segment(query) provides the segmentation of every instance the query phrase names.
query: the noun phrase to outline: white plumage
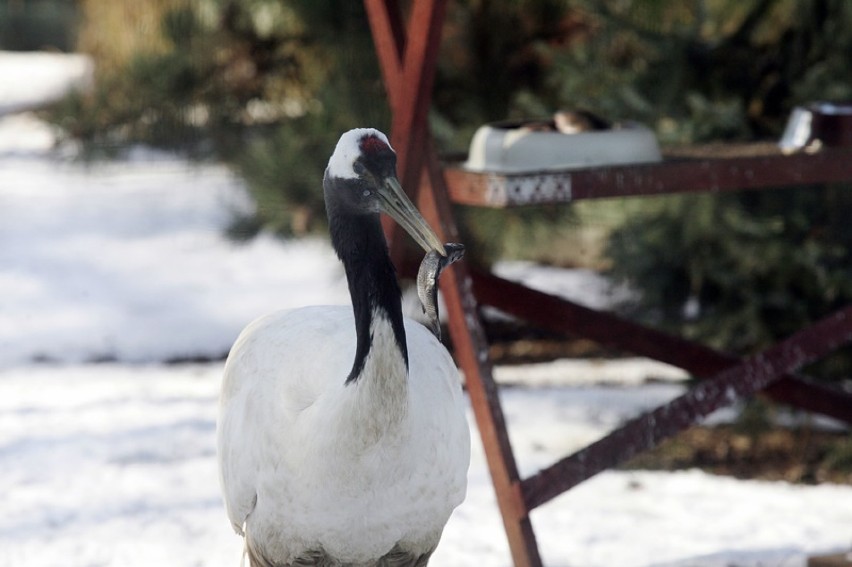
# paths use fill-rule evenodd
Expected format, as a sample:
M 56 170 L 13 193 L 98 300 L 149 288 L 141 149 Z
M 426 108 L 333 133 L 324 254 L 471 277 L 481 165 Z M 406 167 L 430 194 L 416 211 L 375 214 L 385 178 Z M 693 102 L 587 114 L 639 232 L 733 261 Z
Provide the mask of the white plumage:
M 348 306 L 315 306 L 271 314 L 248 325 L 236 342 L 225 365 L 217 433 L 221 483 L 228 515 L 236 532 L 245 534 L 249 558 L 256 565 L 425 565 L 451 513 L 464 498 L 469 457 L 469 434 L 457 369 L 443 345 L 421 324 L 405 318 L 403 339 L 391 320 L 401 318 L 395 305 L 383 305 L 381 293 L 370 292 L 360 299 L 353 279 L 362 281 L 372 262 L 383 264 L 387 247 L 357 264 L 337 249 L 346 268 L 355 305 L 368 301 L 369 312 Z M 356 344 L 359 334 L 369 345 L 359 367 Z M 326 172 L 326 200 L 336 178 L 333 163 Z M 355 144 L 374 131 L 358 131 Z M 330 225 L 336 221 L 329 206 Z

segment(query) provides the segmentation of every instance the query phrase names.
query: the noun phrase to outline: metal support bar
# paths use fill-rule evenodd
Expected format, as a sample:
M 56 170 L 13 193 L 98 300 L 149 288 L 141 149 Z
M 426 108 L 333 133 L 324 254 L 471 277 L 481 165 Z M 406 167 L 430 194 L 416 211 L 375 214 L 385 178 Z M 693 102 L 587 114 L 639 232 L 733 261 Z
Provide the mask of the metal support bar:
M 473 172 L 456 168 L 447 168 L 446 175 L 450 197 L 455 203 L 499 208 L 544 203 L 567 203 L 575 200 L 691 192 L 715 192 L 806 184 L 841 182 L 852 180 L 852 147 L 828 147 L 812 153 L 781 154 L 780 150 L 769 155 L 741 157 L 712 157 L 665 160 L 659 163 L 622 165 L 583 169 L 503 174 Z M 750 146 L 743 146 L 744 153 Z
M 440 285 L 448 313 L 449 329 L 460 365 L 465 375 L 467 389 L 483 446 L 515 567 L 535 567 L 541 565 L 537 544 L 520 489 L 520 477 L 510 442 L 497 386 L 493 379 L 487 341 L 478 313 L 478 307 L 467 265 L 462 261 L 442 275 Z M 443 186 L 443 176 L 434 149 L 429 145 L 425 161 L 426 166 L 419 196 L 418 206 L 444 241 L 458 241 L 458 235 L 449 200 Z
M 426 121 L 446 0 L 419 0 L 414 2 L 407 37 L 404 32 L 398 4 L 391 0 L 364 0 L 394 116 L 391 140 L 396 150 L 401 181 L 409 192 L 419 189 L 412 197 L 417 199 L 421 211 L 444 241 L 458 241 L 458 234 L 447 193 L 445 180 L 430 138 Z M 467 387 L 485 452 L 514 563 L 518 567 L 541 567 L 541 562 L 533 530 L 520 492 L 520 479 L 509 440 L 487 349 L 488 345 L 481 324 L 469 274 L 465 262 L 458 262 L 443 273 L 440 284 L 449 317 L 450 332 L 458 360 L 465 374 Z M 405 261 L 393 251 L 400 249 L 398 240 L 393 237 L 393 229 L 386 224 L 394 260 L 399 264 Z
M 742 363 L 698 384 L 685 394 L 651 412 L 632 420 L 600 440 L 523 481 L 522 486 L 526 504 L 530 511 L 586 479 L 606 469 L 617 465 L 644 450 L 654 447 L 662 440 L 693 424 L 717 409 L 765 388 L 784 374 L 794 372 L 804 365 L 819 359 L 852 340 L 852 307 L 848 307 L 803 330 L 761 353 L 746 359 Z
M 474 293 L 482 304 L 489 305 L 544 329 L 590 339 L 601 345 L 644 356 L 674 365 L 703 379 L 742 362 L 738 357 L 718 352 L 708 347 L 640 325 L 614 315 L 584 307 L 564 299 L 537 291 L 482 271 L 473 271 Z M 803 377 L 786 374 L 763 391 L 776 401 L 828 416 L 852 424 L 852 394 L 811 381 Z
M 421 0 L 413 3 L 407 33 L 398 4 L 392 0 L 365 0 L 368 18 L 374 39 L 392 113 L 391 143 L 397 155 L 397 171 L 402 185 L 412 199 L 416 199 L 422 166 L 423 148 L 428 136 L 427 117 L 430 104 L 439 43 L 446 6 L 446 0 Z M 397 265 L 402 263 L 403 246 L 398 243 L 399 227 L 384 217 L 383 224 L 391 249 L 392 258 Z

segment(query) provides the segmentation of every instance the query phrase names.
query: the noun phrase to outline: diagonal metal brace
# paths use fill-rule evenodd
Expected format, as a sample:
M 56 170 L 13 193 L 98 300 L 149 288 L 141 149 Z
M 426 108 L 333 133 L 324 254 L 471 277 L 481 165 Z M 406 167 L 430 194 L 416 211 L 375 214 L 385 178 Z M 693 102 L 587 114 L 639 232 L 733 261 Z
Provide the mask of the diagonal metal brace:
M 662 441 L 710 414 L 717 409 L 762 390 L 785 374 L 797 371 L 803 366 L 821 358 L 845 344 L 852 342 L 852 305 L 820 321 L 757 355 L 747 358 L 740 364 L 701 382 L 685 394 L 654 410 L 628 422 L 602 439 L 524 480 L 521 487 L 528 509 L 537 507 L 586 479 L 608 468 L 613 467 L 643 451 L 654 447 Z

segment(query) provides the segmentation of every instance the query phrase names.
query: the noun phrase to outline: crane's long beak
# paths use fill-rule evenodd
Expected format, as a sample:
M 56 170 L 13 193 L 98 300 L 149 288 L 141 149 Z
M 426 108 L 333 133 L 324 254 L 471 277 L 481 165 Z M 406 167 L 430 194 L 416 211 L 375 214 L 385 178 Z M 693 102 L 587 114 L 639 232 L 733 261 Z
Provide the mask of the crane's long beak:
M 444 245 L 425 220 L 405 193 L 396 177 L 388 176 L 381 183 L 378 192 L 382 209 L 389 215 L 427 252 L 434 250 L 443 256 L 447 256 Z

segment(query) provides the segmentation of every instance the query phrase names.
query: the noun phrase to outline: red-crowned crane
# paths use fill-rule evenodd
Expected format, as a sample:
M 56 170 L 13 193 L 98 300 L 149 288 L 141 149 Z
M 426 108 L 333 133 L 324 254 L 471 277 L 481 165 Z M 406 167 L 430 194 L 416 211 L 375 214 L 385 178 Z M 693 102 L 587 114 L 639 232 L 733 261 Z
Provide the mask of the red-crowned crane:
M 226 362 L 217 429 L 219 473 L 228 515 L 235 530 L 245 537 L 246 552 L 253 567 L 317 566 L 424 566 L 435 549 L 450 514 L 465 498 L 470 441 L 458 371 L 446 349 L 428 329 L 402 315 L 400 291 L 380 222 L 380 210 L 390 214 L 432 258 L 447 255 L 445 248 L 403 191 L 396 176 L 396 157 L 385 135 L 374 129 L 356 129 L 343 134 L 330 158 L 323 182 L 332 245 L 346 271 L 352 306 L 315 306 L 274 313 L 252 323 L 240 334 Z

